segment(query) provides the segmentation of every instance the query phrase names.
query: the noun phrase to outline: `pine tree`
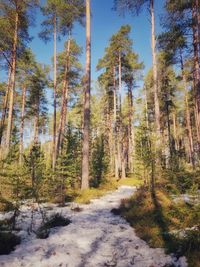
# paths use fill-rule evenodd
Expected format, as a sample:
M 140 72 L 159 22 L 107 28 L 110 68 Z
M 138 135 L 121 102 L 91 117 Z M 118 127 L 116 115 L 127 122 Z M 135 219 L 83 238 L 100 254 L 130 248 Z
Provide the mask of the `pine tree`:
M 90 0 L 86 0 L 86 63 L 84 87 L 84 100 L 83 121 L 83 130 L 82 161 L 82 174 L 81 185 L 81 189 L 87 189 L 89 186 L 89 152 L 90 120 L 90 100 L 91 78 L 91 13 Z

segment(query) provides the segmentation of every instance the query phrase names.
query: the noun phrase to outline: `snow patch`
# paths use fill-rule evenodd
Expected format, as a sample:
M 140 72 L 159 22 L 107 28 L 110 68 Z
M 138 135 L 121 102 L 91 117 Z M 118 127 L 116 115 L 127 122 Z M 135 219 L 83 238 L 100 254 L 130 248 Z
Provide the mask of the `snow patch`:
M 22 243 L 15 248 L 17 249 L 9 255 L 0 256 L 0 266 L 9 267 L 82 267 L 104 267 L 108 266 L 125 267 L 148 267 L 152 266 L 157 267 L 162 267 L 172 264 L 177 267 L 187 267 L 186 259 L 183 257 L 177 260 L 170 255 L 166 255 L 163 249 L 159 248 L 155 249 L 149 247 L 146 242 L 137 237 L 133 229 L 124 219 L 111 213 L 111 209 L 119 207 L 121 199 L 128 198 L 136 191 L 136 187 L 122 186 L 117 191 L 107 194 L 99 199 L 95 199 L 88 205 L 79 205 L 82 211 L 76 212 L 70 209 L 75 206 L 73 205 L 61 208 L 51 204 L 45 204 L 47 216 L 57 213 L 61 213 L 65 217 L 69 218 L 73 223 L 65 227 L 57 227 L 51 230 L 49 238 L 43 240 L 37 239 L 34 234 L 28 234 L 27 230 L 31 222 L 31 216 L 34 215 L 34 230 L 40 225 L 42 219 L 39 210 L 36 208 L 33 214 L 31 214 L 31 207 L 26 205 L 22 206 L 18 222 L 18 226 L 22 229 L 19 234 L 22 238 Z M 1 214 L 0 218 L 4 218 L 9 215 Z

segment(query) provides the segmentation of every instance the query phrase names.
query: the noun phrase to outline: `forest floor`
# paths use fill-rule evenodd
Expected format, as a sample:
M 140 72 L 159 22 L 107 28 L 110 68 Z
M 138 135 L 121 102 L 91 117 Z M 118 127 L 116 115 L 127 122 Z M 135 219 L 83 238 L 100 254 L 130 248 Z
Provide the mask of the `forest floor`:
M 164 249 L 158 248 L 150 248 L 146 242 L 137 237 L 134 230 L 124 219 L 117 215 L 115 215 L 110 211 L 114 208 L 118 208 L 122 199 L 128 198 L 136 191 L 136 187 L 126 186 L 120 186 L 116 191 L 108 193 L 100 198 L 92 200 L 90 204 L 79 204 L 71 203 L 65 207 L 58 207 L 52 204 L 45 204 L 43 207 L 47 216 L 57 213 L 61 213 L 64 217 L 68 218 L 72 221 L 68 226 L 52 228 L 49 237 L 45 239 L 38 239 L 34 233 L 29 233 L 27 231 L 32 221 L 32 228 L 35 229 L 41 224 L 41 214 L 37 208 L 32 214 L 33 206 L 22 206 L 18 221 L 18 226 L 21 230 L 17 233 L 21 236 L 22 240 L 21 244 L 16 247 L 15 251 L 7 255 L 0 256 L 0 266 L 9 267 L 31 266 L 38 267 L 95 267 L 106 266 L 129 267 L 133 266 L 138 267 L 160 267 L 175 266 L 183 267 L 188 266 L 184 257 L 177 259 L 170 255 L 165 254 Z M 0 215 L 0 219 L 11 216 L 9 212 L 5 215 Z

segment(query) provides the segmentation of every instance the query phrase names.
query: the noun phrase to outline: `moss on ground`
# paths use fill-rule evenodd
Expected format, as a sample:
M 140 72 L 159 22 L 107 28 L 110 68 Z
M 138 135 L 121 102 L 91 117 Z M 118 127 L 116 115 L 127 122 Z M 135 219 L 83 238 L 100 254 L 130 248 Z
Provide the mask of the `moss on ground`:
M 74 200 L 75 202 L 83 204 L 89 204 L 91 199 L 98 198 L 102 196 L 111 191 L 115 190 L 120 186 L 126 185 L 127 186 L 141 186 L 143 183 L 143 181 L 139 179 L 134 177 L 135 176 L 130 176 L 130 177 L 116 181 L 116 179 L 112 178 L 106 179 L 108 180 L 97 188 L 92 188 L 85 190 L 80 191 L 77 193 L 76 191 L 76 196 Z
M 188 206 L 185 202 L 175 203 L 173 202 L 168 193 L 161 189 L 157 190 L 155 194 L 151 194 L 145 187 L 141 187 L 134 195 L 131 199 L 122 202 L 120 210 L 120 214 L 133 226 L 138 236 L 147 242 L 152 247 L 165 247 L 167 252 L 174 252 L 178 255 L 186 255 L 190 267 L 195 267 L 200 266 L 200 257 L 199 253 L 200 241 L 200 229 L 197 224 L 200 220 L 200 207 L 196 206 Z M 195 225 L 197 228 L 193 231 L 187 232 L 187 236 L 183 237 L 178 236 L 176 233 L 188 227 L 192 227 Z

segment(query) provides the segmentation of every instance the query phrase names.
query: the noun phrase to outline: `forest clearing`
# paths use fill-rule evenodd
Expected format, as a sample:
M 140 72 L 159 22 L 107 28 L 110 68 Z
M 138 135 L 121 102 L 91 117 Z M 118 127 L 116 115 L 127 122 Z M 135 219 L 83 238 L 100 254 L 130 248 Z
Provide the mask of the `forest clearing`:
M 68 266 L 87 267 L 105 266 L 128 267 L 200 267 L 200 0 L 13 0 L 0 0 L 0 266 L 11 267 L 25 266 L 46 267 Z

